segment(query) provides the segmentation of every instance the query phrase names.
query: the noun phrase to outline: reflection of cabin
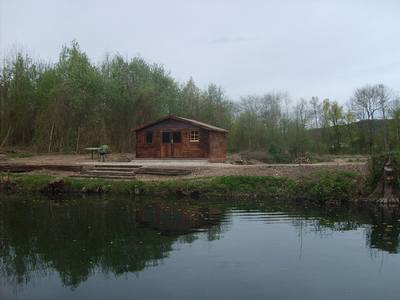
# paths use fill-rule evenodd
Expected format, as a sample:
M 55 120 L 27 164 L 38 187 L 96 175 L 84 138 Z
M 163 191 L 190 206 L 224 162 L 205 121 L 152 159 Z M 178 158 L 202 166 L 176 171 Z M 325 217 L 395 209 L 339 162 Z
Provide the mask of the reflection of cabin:
M 195 120 L 173 116 L 168 116 L 157 121 L 140 127 L 135 129 L 136 135 L 136 158 L 207 158 L 212 162 L 222 162 L 226 160 L 227 138 L 227 130 L 203 123 Z
M 223 211 L 217 208 L 195 207 L 187 207 L 164 205 L 157 203 L 152 203 L 136 210 L 136 221 L 140 224 L 144 225 L 153 229 L 159 230 L 165 234 L 183 234 L 195 231 L 199 229 L 203 229 L 218 225 L 219 225 L 223 216 Z

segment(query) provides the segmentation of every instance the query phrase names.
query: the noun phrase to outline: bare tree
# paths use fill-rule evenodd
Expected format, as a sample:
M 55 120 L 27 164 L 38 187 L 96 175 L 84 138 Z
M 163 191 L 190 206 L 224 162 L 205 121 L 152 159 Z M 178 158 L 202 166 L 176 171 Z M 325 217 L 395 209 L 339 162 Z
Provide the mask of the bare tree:
M 301 98 L 295 108 L 295 118 L 298 124 L 302 126 L 304 128 L 306 128 L 310 120 L 310 112 L 309 107 L 307 101 L 303 98 Z
M 369 148 L 369 152 L 372 153 L 373 143 L 373 134 L 374 120 L 377 113 L 382 112 L 382 108 L 385 104 L 386 99 L 381 95 L 384 95 L 383 91 L 386 90 L 379 85 L 364 85 L 366 86 L 356 89 L 352 98 L 351 99 L 352 106 L 357 115 L 359 119 L 363 120 L 367 120 Z
M 358 88 L 355 91 L 353 96 L 351 100 L 353 108 L 356 112 L 359 118 L 363 120 L 372 120 L 375 118 L 375 114 L 381 109 L 381 105 L 380 100 L 378 94 L 378 89 L 376 85 L 375 86 L 369 85 L 365 85 L 364 87 Z
M 384 125 L 384 146 L 385 152 L 388 148 L 388 125 L 386 121 L 387 117 L 387 112 L 393 99 L 393 94 L 390 90 L 389 88 L 382 84 L 377 84 L 376 87 L 378 100 L 383 119 L 385 120 Z
M 312 97 L 310 101 L 311 115 L 312 113 L 313 122 L 313 126 L 316 128 L 318 128 L 320 124 L 320 119 L 321 109 L 321 104 L 318 97 Z

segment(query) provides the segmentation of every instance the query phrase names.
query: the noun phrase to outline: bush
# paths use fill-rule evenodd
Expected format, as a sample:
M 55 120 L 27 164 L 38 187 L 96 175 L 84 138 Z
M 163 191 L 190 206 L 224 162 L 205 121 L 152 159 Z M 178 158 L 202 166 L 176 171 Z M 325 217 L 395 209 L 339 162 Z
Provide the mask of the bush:
M 293 158 L 288 152 L 284 150 L 280 147 L 275 145 L 276 144 L 271 144 L 268 150 L 271 156 L 274 163 L 291 163 L 293 159 Z
M 224 176 L 198 180 L 148 181 L 114 181 L 99 179 L 84 179 L 66 178 L 62 193 L 108 193 L 134 195 L 141 194 L 170 196 L 173 195 L 198 195 L 222 197 L 243 196 L 271 198 L 304 200 L 308 200 L 315 203 L 340 202 L 352 200 L 357 195 L 360 177 L 357 173 L 339 171 L 335 172 L 327 172 L 313 173 L 313 176 L 305 177 L 297 181 L 283 177 L 261 176 Z M 54 177 L 38 175 L 13 175 L 9 178 L 15 183 L 17 191 L 24 192 L 30 192 L 47 191 L 49 184 L 54 181 Z
M 269 153 L 265 151 L 249 151 L 245 152 L 241 152 L 240 155 L 242 158 L 243 159 L 247 161 L 252 160 L 261 161 L 259 162 L 269 163 L 273 162 L 273 159 Z
M 333 172 L 321 172 L 313 174 L 313 176 L 303 178 L 297 185 L 297 197 L 312 200 L 316 202 L 324 203 L 332 201 L 338 202 L 348 201 L 354 198 L 358 192 L 357 188 L 360 177 L 358 174 L 352 172 L 338 171 Z

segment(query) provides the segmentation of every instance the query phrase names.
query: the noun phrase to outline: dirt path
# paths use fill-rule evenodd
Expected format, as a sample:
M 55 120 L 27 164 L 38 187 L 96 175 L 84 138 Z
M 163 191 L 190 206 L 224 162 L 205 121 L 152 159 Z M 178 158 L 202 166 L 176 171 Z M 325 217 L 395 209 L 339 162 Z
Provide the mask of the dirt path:
M 85 167 L 89 167 L 94 164 L 117 165 L 128 165 L 132 164 L 139 165 L 146 167 L 171 168 L 182 168 L 192 170 L 192 174 L 183 176 L 160 176 L 137 174 L 136 178 L 140 180 L 173 180 L 182 179 L 205 178 L 217 176 L 236 175 L 267 176 L 281 176 L 295 179 L 305 175 L 325 170 L 332 171 L 339 170 L 354 171 L 363 174 L 368 172 L 367 166 L 365 161 L 350 162 L 346 160 L 337 160 L 312 164 L 268 164 L 238 165 L 219 163 L 209 163 L 205 160 L 132 160 L 134 155 L 130 154 L 113 154 L 107 157 L 107 163 L 101 163 L 95 160 L 91 160 L 90 155 L 39 155 L 30 157 L 7 159 L 6 163 L 19 163 L 40 165 L 43 164 L 52 164 L 56 165 L 61 164 L 81 165 Z M 69 176 L 75 174 L 71 172 L 41 170 L 29 172 L 35 174 L 45 174 L 57 176 Z

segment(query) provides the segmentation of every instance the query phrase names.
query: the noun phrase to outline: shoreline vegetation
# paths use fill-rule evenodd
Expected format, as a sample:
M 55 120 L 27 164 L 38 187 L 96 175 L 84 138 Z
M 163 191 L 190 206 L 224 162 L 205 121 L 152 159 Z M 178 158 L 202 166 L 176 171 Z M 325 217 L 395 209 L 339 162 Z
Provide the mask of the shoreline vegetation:
M 171 178 L 167 180 L 146 180 L 142 178 L 131 180 L 118 179 L 82 178 L 51 174 L 47 174 L 0 172 L 0 193 L 38 193 L 47 195 L 100 194 L 139 196 L 156 196 L 182 198 L 223 198 L 246 199 L 280 199 L 301 201 L 313 204 L 338 204 L 354 202 L 386 203 L 399 204 L 400 152 L 389 152 L 384 154 L 376 155 L 370 157 L 366 166 L 369 171 L 323 169 L 304 172 L 299 177 L 289 177 L 281 175 L 212 175 L 208 177 Z
M 263 176 L 225 176 L 197 179 L 184 179 L 165 181 L 148 181 L 132 180 L 128 181 L 96 179 L 58 178 L 54 176 L 21 174 L 2 174 L 0 181 L 0 191 L 16 193 L 40 193 L 53 195 L 62 194 L 104 194 L 145 195 L 149 196 L 154 195 L 168 197 L 179 197 L 204 198 L 215 197 L 256 199 L 261 198 L 295 200 L 322 204 L 351 202 L 362 198 L 367 186 L 365 177 L 355 172 L 342 171 L 326 172 L 314 173 L 296 180 L 283 177 Z

